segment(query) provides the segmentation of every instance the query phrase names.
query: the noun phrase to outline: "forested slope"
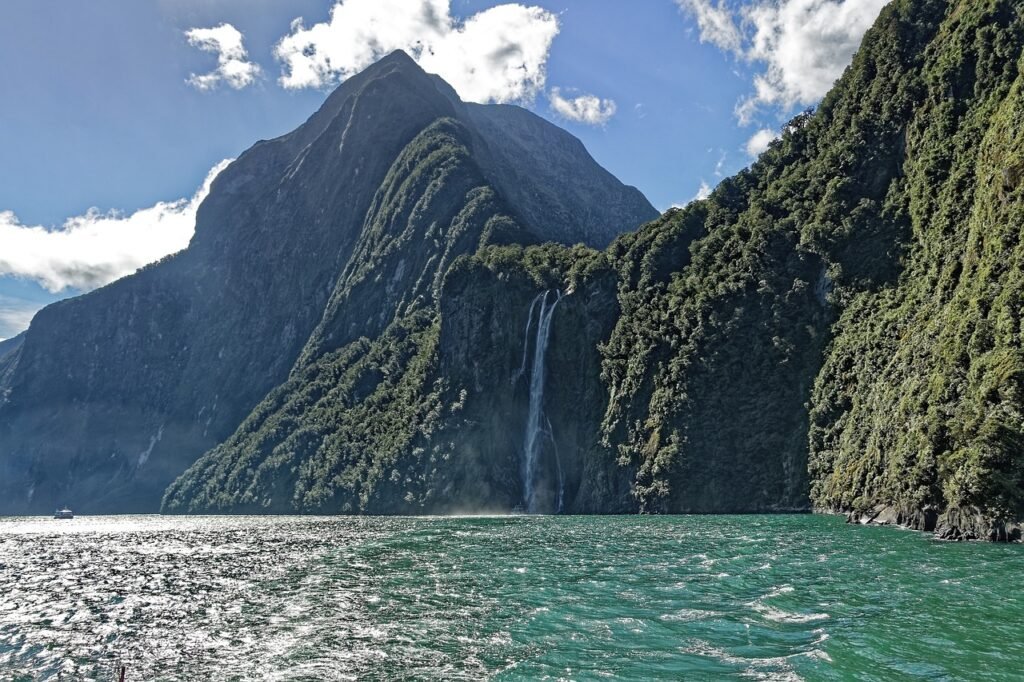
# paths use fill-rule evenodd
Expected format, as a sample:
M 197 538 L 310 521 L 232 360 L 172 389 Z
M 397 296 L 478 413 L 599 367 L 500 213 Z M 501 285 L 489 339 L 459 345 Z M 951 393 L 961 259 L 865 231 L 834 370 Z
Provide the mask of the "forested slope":
M 36 509 L 40 495 L 95 491 L 143 509 L 168 482 L 162 505 L 167 512 L 412 513 L 513 510 L 559 513 L 835 511 L 865 522 L 900 523 L 954 538 L 1013 539 L 1024 516 L 1024 262 L 1024 5 L 1014 0 L 892 0 L 868 34 L 849 68 L 817 109 L 795 117 L 759 159 L 702 200 L 657 216 L 640 194 L 599 169 L 576 139 L 522 109 L 469 105 L 403 55 L 393 55 L 343 85 L 306 124 L 290 135 L 255 146 L 215 182 L 189 251 L 91 295 L 44 310 L 19 346 L 0 353 L 0 509 Z
M 723 183 L 710 198 L 682 211 L 706 235 L 691 246 L 688 265 L 672 268 L 655 261 L 677 246 L 662 228 L 625 237 L 614 247 L 623 275 L 623 313 L 605 350 L 604 374 L 613 396 L 602 427 L 605 443 L 639 470 L 635 490 L 644 508 L 674 511 L 800 506 L 809 491 L 814 506 L 931 529 L 937 522 L 947 536 L 999 537 L 1022 513 L 1021 328 L 1021 86 L 1024 7 L 1008 0 L 971 1 L 905 0 L 891 3 L 867 35 L 853 63 L 815 113 L 798 117 L 751 169 Z

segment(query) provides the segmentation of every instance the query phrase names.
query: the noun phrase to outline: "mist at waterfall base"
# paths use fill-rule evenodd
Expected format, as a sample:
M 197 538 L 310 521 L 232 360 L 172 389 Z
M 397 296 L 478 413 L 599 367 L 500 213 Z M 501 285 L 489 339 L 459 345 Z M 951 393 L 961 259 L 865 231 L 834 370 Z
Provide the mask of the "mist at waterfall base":
M 515 515 L 500 517 L 82 517 L 67 522 L 44 518 L 0 518 L 0 680 L 111 680 L 116 664 L 128 666 L 127 680 L 294 680 L 411 679 L 435 680 L 634 679 L 888 680 L 1019 679 L 1024 604 L 1014 583 L 1023 566 L 1020 546 L 940 542 L 910 531 L 850 525 L 832 516 L 632 516 L 602 517 Z

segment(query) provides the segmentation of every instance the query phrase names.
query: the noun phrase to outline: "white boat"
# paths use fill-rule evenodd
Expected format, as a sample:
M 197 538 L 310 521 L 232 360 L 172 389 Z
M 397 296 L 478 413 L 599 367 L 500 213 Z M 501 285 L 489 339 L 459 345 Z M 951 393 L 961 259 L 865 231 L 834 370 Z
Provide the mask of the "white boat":
M 54 515 L 54 519 L 73 519 L 74 517 L 72 510 L 65 508 L 56 511 Z

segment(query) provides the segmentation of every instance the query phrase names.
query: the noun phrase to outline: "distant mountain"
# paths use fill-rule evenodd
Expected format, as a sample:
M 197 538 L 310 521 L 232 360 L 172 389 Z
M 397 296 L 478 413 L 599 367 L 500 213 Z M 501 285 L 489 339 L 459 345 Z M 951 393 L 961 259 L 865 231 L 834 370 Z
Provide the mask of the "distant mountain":
M 199 210 L 195 235 L 188 249 L 90 294 L 48 306 L 36 316 L 20 347 L 0 357 L 0 513 L 50 512 L 57 503 L 87 512 L 157 511 L 165 487 L 206 451 L 228 437 L 261 399 L 305 365 L 295 361 L 347 346 L 358 339 L 374 339 L 429 303 L 451 261 L 486 244 L 559 242 L 604 246 L 619 232 L 631 230 L 658 214 L 636 189 L 624 186 L 596 164 L 572 135 L 517 107 L 463 104 L 441 79 L 426 74 L 406 55 L 398 51 L 342 84 L 307 122 L 289 135 L 256 144 L 221 173 Z

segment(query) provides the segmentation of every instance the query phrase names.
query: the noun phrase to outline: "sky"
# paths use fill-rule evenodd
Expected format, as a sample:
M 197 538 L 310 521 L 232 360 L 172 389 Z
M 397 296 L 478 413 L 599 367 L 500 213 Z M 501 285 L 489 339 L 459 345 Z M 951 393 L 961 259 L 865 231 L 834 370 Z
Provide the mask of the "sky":
M 196 211 L 216 173 L 253 143 L 291 131 L 313 113 L 333 87 L 394 49 L 406 49 L 425 69 L 446 78 L 466 101 L 518 103 L 580 137 L 594 158 L 624 182 L 639 188 L 660 211 L 705 196 L 721 179 L 749 165 L 794 114 L 817 103 L 849 63 L 863 35 L 888 0 L 541 0 L 519 3 L 472 0 L 144 0 L 3 0 L 0 4 L 0 340 L 24 331 L 36 310 L 53 301 L 92 290 L 188 245 Z

